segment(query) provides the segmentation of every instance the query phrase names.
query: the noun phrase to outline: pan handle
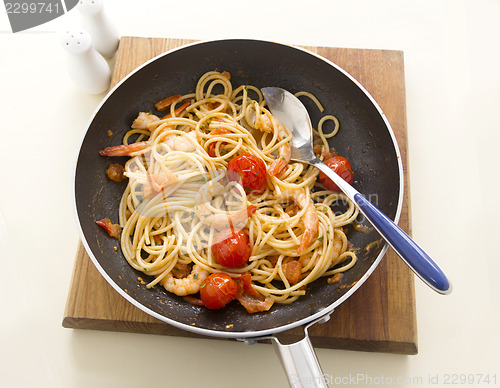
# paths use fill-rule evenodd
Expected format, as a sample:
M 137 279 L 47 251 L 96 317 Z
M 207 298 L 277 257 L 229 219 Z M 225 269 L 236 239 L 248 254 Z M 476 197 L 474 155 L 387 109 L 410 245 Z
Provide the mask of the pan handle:
M 319 321 L 325 322 L 329 319 L 329 315 L 314 321 L 304 327 L 304 338 L 297 342 L 292 344 L 282 344 L 276 337 L 272 336 L 271 338 L 273 346 L 280 359 L 282 365 L 285 371 L 290 387 L 297 388 L 313 387 L 324 388 L 328 387 L 325 377 L 318 360 L 309 338 L 308 331 L 309 327 Z

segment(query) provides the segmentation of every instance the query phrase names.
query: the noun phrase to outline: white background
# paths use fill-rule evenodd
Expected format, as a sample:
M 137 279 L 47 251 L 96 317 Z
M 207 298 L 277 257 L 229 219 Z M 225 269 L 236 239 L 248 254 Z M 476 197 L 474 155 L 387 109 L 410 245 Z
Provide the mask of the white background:
M 414 238 L 437 260 L 453 282 L 453 294 L 441 297 L 416 280 L 419 355 L 411 356 L 316 349 L 325 373 L 353 385 L 352 375 L 376 379 L 369 385 L 356 378 L 357 386 L 443 386 L 446 374 L 488 374 L 500 384 L 500 372 L 497 353 L 499 346 L 499 267 L 498 144 L 500 140 L 500 0 L 338 1 L 200 1 L 180 2 L 147 0 L 135 1 L 105 0 L 105 9 L 123 35 L 202 39 L 243 37 L 258 38 L 296 44 L 403 50 L 405 58 L 410 187 Z M 2 274 L 0 281 L 0 387 L 130 387 L 151 386 L 254 387 L 286 387 L 286 379 L 272 347 L 202 339 L 64 329 L 61 325 L 78 239 L 72 201 L 72 176 L 76 154 L 88 121 L 103 96 L 88 95 L 78 90 L 67 76 L 66 55 L 60 47 L 56 30 L 80 21 L 76 10 L 54 21 L 22 33 L 12 34 L 4 8 L 0 9 L 0 208 L 5 223 L 0 223 L 0 259 Z

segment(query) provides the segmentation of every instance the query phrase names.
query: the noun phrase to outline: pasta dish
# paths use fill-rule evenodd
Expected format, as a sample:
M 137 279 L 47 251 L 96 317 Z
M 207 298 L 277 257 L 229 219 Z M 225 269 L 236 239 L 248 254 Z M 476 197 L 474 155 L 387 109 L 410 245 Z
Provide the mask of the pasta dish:
M 254 86 L 244 85 L 233 88 L 229 72 L 209 71 L 198 80 L 194 93 L 170 96 L 156 103 L 152 112 L 140 112 L 123 139 L 122 144 L 104 149 L 99 153 L 105 157 L 129 156 L 125 164 L 111 163 L 107 172 L 110 179 L 117 181 L 129 179 L 121 200 L 118 215 L 106 215 L 119 220 L 116 225 L 107 218 L 96 222 L 120 241 L 121 251 L 130 265 L 149 279 L 146 288 L 161 285 L 168 291 L 199 305 L 214 309 L 222 307 L 236 298 L 249 312 L 268 311 L 274 303 L 290 303 L 306 293 L 308 284 L 324 276 L 330 282 L 340 282 L 341 274 L 356 264 L 356 254 L 349 244 L 343 227 L 355 220 L 358 214 L 356 207 L 312 166 L 291 160 L 291 133 L 268 110 L 260 90 Z M 324 160 L 340 159 L 346 172 L 344 179 L 352 179 L 352 170 L 327 143 L 339 131 L 339 122 L 334 116 L 324 115 L 315 128 L 314 151 Z M 321 112 L 323 107 L 313 94 L 302 92 L 296 95 L 312 99 Z M 340 211 L 334 211 L 337 202 L 348 204 Z

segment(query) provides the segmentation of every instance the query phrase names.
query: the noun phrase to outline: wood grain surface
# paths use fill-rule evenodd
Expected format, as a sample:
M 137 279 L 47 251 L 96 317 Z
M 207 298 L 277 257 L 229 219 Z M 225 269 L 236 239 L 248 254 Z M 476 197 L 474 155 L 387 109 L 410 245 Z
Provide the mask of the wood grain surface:
M 379 266 L 360 289 L 336 309 L 327 323 L 313 325 L 308 331 L 314 347 L 410 354 L 417 354 L 417 334 L 414 283 L 414 275 L 390 248 Z M 196 337 L 193 333 L 178 329 L 149 316 L 125 300 L 111 287 L 95 268 L 79 241 L 66 307 L 62 324 L 67 328 L 102 330 Z M 403 53 L 399 51 L 319 47 L 305 47 L 311 51 L 331 60 L 354 76 L 372 95 L 384 111 L 395 133 L 400 149 L 403 163 L 405 180 L 405 193 L 399 226 L 411 235 L 411 223 L 408 174 L 408 157 Z M 113 85 L 138 66 L 157 55 L 191 41 L 178 39 L 122 37 L 116 59 L 112 81 Z M 300 328 L 279 335 L 282 340 L 293 341 L 304 337 Z

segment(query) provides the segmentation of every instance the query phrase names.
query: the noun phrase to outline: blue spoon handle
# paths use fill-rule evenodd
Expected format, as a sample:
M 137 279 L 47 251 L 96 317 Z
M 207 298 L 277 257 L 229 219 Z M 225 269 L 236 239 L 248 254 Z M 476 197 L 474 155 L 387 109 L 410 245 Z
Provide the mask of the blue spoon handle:
M 439 267 L 406 233 L 369 201 L 350 185 L 346 182 L 325 164 L 318 159 L 310 161 L 336 183 L 339 188 L 353 201 L 358 208 L 394 250 L 419 277 L 428 285 L 437 292 L 441 294 L 449 294 L 452 288 L 451 284 L 445 274 Z
M 359 209 L 385 239 L 394 250 L 421 279 L 438 293 L 447 294 L 451 292 L 451 285 L 445 274 L 426 252 L 419 247 L 405 232 L 363 196 L 358 193 L 354 195 L 355 203 Z

